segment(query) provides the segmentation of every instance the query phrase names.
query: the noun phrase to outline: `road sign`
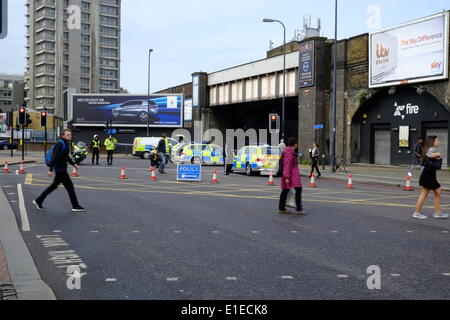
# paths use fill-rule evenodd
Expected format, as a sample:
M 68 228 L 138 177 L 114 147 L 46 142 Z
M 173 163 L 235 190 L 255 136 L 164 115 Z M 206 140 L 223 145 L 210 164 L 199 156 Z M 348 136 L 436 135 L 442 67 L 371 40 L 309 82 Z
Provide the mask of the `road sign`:
M 324 125 L 322 124 L 318 124 L 320 125 L 315 125 L 314 128 L 315 130 L 319 130 L 324 129 Z
M 184 165 L 182 164 L 177 166 L 177 181 L 201 182 L 201 172 L 202 166 L 200 165 Z

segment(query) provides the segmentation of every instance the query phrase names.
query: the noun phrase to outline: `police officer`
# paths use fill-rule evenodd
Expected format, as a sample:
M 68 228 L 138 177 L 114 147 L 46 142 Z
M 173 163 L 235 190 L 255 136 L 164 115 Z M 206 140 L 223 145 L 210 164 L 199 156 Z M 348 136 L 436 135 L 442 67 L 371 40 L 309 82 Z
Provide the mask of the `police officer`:
M 167 149 L 167 135 L 163 133 L 162 138 L 159 142 L 157 148 L 156 147 L 159 156 L 161 160 L 159 168 L 159 172 L 163 174 L 165 174 L 166 157 L 168 156 L 166 155 Z
M 91 144 L 92 152 L 92 164 L 93 166 L 96 159 L 96 165 L 99 165 L 99 159 L 100 153 L 101 143 L 100 139 L 98 135 L 95 135 L 93 140 Z
M 104 144 L 107 151 L 107 161 L 109 166 L 112 166 L 113 164 L 113 157 L 116 146 L 118 142 L 111 134 L 105 141 Z

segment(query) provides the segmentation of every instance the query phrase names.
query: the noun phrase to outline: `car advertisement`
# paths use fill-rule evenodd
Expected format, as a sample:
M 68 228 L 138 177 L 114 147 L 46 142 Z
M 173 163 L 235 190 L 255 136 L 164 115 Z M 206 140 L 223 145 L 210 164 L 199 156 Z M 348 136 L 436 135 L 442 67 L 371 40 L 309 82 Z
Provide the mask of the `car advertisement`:
M 104 126 L 105 122 L 112 121 L 114 127 L 146 127 L 148 119 L 151 127 L 183 127 L 183 95 L 151 95 L 150 97 L 143 95 L 105 95 L 77 94 L 72 96 L 71 103 L 69 108 L 72 112 L 73 123 L 79 126 Z
M 436 15 L 394 28 L 370 34 L 370 67 L 369 78 L 371 88 L 444 79 L 448 79 L 448 41 L 449 17 L 448 12 Z

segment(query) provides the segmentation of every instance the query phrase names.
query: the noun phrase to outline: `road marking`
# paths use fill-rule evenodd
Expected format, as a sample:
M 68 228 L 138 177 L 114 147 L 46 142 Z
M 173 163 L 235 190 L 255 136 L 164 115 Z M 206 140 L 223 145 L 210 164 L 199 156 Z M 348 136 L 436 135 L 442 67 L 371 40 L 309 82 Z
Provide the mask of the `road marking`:
M 253 234 L 260 234 L 260 232 L 258 231 L 252 231 Z
M 2 188 L 14 188 L 16 186 L 5 186 Z
M 416 231 L 406 231 L 406 233 L 414 233 Z
M 175 234 L 180 234 L 182 232 L 180 231 L 174 231 Z
M 369 232 L 371 233 L 377 233 L 377 231 L 373 230 L 371 231 Z
M 17 201 L 13 200 L 14 201 L 10 201 L 10 203 L 17 203 Z
M 399 274 L 390 274 L 391 277 L 401 277 L 401 275 Z
M 298 234 L 300 232 L 296 231 L 291 231 L 292 234 Z
M 118 280 L 114 278 L 108 278 L 104 280 L 106 281 L 104 282 L 115 282 Z
M 99 231 L 90 231 L 90 233 L 99 233 Z
M 63 231 L 58 230 L 54 230 L 53 233 L 61 233 Z
M 337 231 L 332 231 L 332 233 L 336 234 L 340 232 Z
M 167 278 L 166 281 L 169 282 L 174 282 L 178 281 L 178 278 L 176 277 L 172 278 Z
M 337 277 L 341 279 L 346 279 L 350 277 L 347 275 L 337 275 Z
M 226 280 L 229 281 L 237 281 L 238 280 L 237 277 L 227 277 Z
M 131 232 L 135 234 L 140 233 L 140 231 L 133 231 Z
M 12 195 L 16 195 L 16 193 L 7 193 L 7 195 L 12 196 Z
M 27 174 L 26 176 L 25 183 L 23 184 L 27 185 L 31 185 L 33 180 L 33 175 L 31 174 Z
M 281 276 L 281 279 L 286 280 L 292 280 L 295 278 L 292 276 Z
M 22 231 L 25 232 L 29 232 L 31 231 L 28 218 L 22 189 L 22 185 L 20 184 L 19 183 L 17 187 L 18 189 L 19 203 L 20 215 L 21 213 Z
M 450 277 L 450 273 L 443 273 L 444 276 L 449 277 Z
M 212 231 L 213 234 L 219 234 L 219 231 Z
M 448 234 L 450 232 L 448 231 L 442 231 L 443 234 Z

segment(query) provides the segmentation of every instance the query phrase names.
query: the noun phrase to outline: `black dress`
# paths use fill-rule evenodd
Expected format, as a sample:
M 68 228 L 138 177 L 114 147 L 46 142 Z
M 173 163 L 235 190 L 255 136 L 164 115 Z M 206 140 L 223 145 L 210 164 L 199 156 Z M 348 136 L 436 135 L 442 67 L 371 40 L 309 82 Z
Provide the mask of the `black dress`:
M 441 188 L 441 186 L 437 180 L 437 170 L 428 168 L 425 168 L 420 178 L 420 186 L 428 190 L 436 190 Z

